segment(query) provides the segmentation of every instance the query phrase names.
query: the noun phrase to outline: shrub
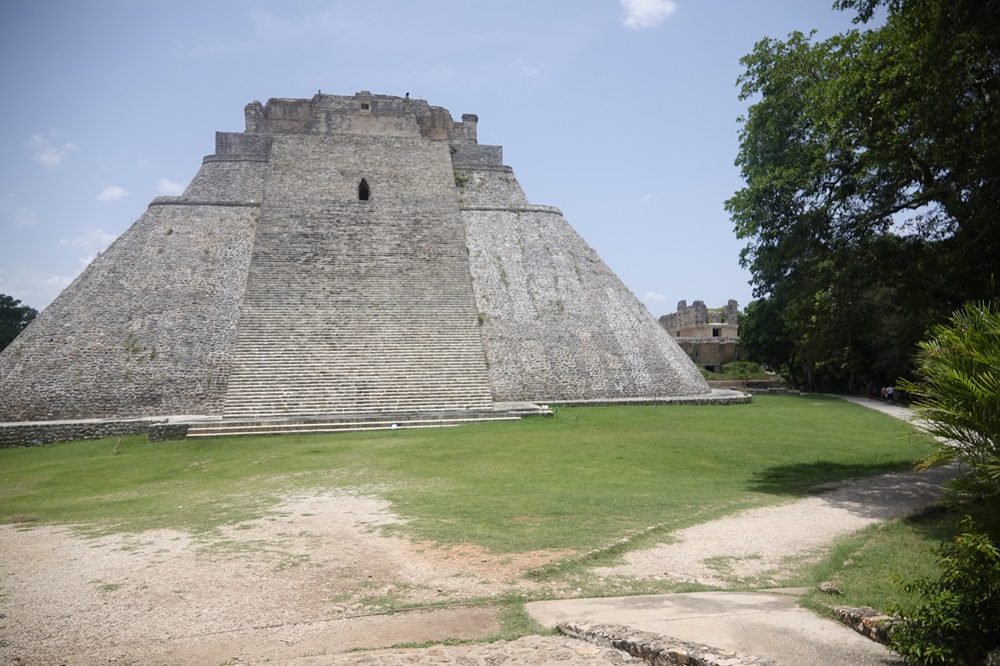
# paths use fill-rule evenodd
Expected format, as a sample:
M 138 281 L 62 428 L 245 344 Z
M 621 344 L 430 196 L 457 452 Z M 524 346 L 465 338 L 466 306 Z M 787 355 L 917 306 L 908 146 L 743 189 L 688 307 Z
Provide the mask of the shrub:
M 981 665 L 990 650 L 1000 647 L 1000 551 L 987 535 L 979 532 L 969 517 L 962 522 L 962 533 L 941 547 L 938 562 L 942 572 L 940 579 L 922 579 L 902 586 L 908 592 L 919 594 L 924 598 L 910 614 L 901 613 L 897 607 L 892 611 L 902 616 L 902 622 L 896 626 L 890 637 L 890 646 L 909 662 L 922 665 L 945 664 Z
M 768 376 L 759 363 L 748 361 L 734 361 L 726 364 L 721 368 L 724 374 L 736 376 L 741 379 L 752 379 L 763 378 Z
M 1000 499 L 1000 306 L 995 302 L 991 304 L 968 304 L 952 315 L 948 323 L 934 327 L 930 339 L 920 344 L 916 359 L 920 382 L 901 381 L 899 388 L 910 393 L 916 399 L 915 412 L 927 431 L 943 440 L 932 454 L 920 464 L 922 468 L 957 460 L 965 464 L 964 474 L 951 485 L 958 498 L 996 506 Z

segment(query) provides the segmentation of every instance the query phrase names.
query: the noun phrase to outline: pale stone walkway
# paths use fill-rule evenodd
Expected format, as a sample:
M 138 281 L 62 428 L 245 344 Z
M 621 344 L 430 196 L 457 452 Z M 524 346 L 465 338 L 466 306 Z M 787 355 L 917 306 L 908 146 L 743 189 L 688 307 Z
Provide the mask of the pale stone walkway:
M 502 641 L 486 644 L 476 644 L 407 649 L 390 649 L 334 655 L 307 657 L 286 661 L 272 662 L 292 666 L 411 666 L 415 664 L 434 664 L 470 666 L 494 666 L 501 664 L 532 666 L 543 666 L 557 664 L 572 664 L 586 666 L 607 666 L 613 664 L 643 664 L 643 661 L 616 649 L 594 645 L 580 640 L 563 636 L 528 636 L 512 641 Z M 248 662 L 232 660 L 225 666 L 238 666 Z
M 871 409 L 878 411 L 898 419 L 909 422 L 914 420 L 914 415 L 912 410 L 896 403 L 888 403 L 878 400 L 874 400 L 860 396 L 844 395 L 846 396 L 836 396 L 846 401 Z

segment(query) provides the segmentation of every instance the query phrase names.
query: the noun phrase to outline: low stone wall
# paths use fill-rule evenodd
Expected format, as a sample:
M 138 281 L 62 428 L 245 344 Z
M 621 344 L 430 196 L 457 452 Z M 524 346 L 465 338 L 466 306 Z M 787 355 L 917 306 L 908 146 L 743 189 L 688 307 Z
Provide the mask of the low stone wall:
M 185 423 L 155 423 L 151 424 L 147 432 L 149 441 L 154 442 L 173 440 L 185 439 L 191 424 Z
M 674 339 L 678 344 L 697 366 L 714 371 L 718 371 L 727 363 L 740 360 L 741 356 L 741 351 L 738 339 L 733 337 L 721 338 L 702 338 L 680 337 Z
M 171 423 L 165 420 L 145 419 L 128 419 L 123 420 L 54 421 L 36 422 L 0 423 L 0 448 L 36 446 L 63 441 L 101 439 L 126 435 L 147 434 L 150 442 L 174 439 L 182 439 L 186 436 L 189 424 L 183 423 Z
M 732 666 L 755 665 L 761 666 L 774 663 L 755 656 L 723 650 L 704 645 L 687 642 L 654 633 L 638 631 L 623 625 L 560 623 L 557 628 L 563 634 L 601 646 L 616 648 L 656 666 Z
M 887 615 L 873 608 L 867 606 L 855 607 L 842 606 L 833 609 L 835 617 L 841 622 L 866 637 L 881 644 L 889 645 L 891 635 L 896 626 L 902 621 L 899 617 Z M 1000 647 L 989 652 L 982 666 L 1000 666 Z
M 716 389 L 729 389 L 754 394 L 769 394 L 792 395 L 799 395 L 801 391 L 786 386 L 779 380 L 709 380 L 708 383 L 711 388 Z
M 898 623 L 899 619 L 882 613 L 870 607 L 864 606 L 860 607 L 838 607 L 834 609 L 834 613 L 838 620 L 863 635 L 879 643 L 888 645 L 890 636 L 894 626 Z

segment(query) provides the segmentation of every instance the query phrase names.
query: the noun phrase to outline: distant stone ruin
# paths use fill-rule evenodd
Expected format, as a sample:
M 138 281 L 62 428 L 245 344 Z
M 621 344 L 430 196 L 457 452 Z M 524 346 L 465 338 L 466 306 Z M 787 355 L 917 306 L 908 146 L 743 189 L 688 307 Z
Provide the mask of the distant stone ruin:
M 739 360 L 740 354 L 738 335 L 739 308 L 736 300 L 730 299 L 724 308 L 708 308 L 703 301 L 697 300 L 688 307 L 686 300 L 678 301 L 677 312 L 664 315 L 659 318 L 659 324 L 677 341 L 680 346 L 696 364 L 708 370 L 718 372 L 725 363 Z
M 422 100 L 360 92 L 352 96 L 318 94 L 310 99 L 273 99 L 246 105 L 246 131 L 216 133 L 216 146 L 182 195 L 155 198 L 141 218 L 102 254 L 0 355 L 0 422 L 189 415 L 231 419 L 487 412 L 508 401 L 577 401 L 709 395 L 710 391 L 696 367 L 555 208 L 528 203 L 499 146 L 479 145 L 475 114 L 453 121 L 449 111 Z

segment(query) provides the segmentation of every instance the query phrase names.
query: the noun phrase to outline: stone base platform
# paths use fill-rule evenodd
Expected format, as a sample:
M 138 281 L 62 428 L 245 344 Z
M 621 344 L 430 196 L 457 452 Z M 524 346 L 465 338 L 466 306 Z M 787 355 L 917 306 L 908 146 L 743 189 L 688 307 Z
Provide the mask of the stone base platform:
M 732 389 L 721 389 L 713 388 L 710 393 L 697 395 L 675 396 L 665 396 L 572 400 L 557 400 L 549 401 L 549 405 L 568 406 L 597 406 L 674 404 L 683 405 L 718 405 L 747 404 L 753 402 L 753 396 L 749 393 Z
M 146 433 L 151 441 L 175 440 L 190 437 L 323 432 L 343 432 L 408 428 L 446 427 L 486 421 L 515 421 L 527 416 L 553 416 L 548 407 L 526 402 L 496 403 L 493 410 L 475 410 L 317 416 L 246 419 L 227 419 L 217 416 L 195 415 L 179 415 L 143 418 L 34 421 L 0 423 L 0 448 L 34 446 L 68 440 L 97 439 Z
M 222 436 L 304 433 L 353 432 L 375 430 L 393 430 L 405 428 L 420 428 L 449 427 L 489 421 L 516 421 L 526 416 L 551 416 L 552 412 L 548 408 L 530 403 L 500 403 L 492 410 L 477 410 L 368 414 L 294 417 L 259 419 L 221 419 L 216 421 L 191 424 L 185 435 L 189 438 Z
M 744 404 L 752 402 L 752 395 L 737 390 L 713 389 L 710 394 L 676 397 L 654 397 L 553 401 L 542 405 L 530 402 L 497 402 L 492 410 L 478 410 L 366 414 L 326 416 L 322 415 L 260 419 L 224 419 L 218 416 L 184 415 L 123 419 L 92 419 L 14 422 L 0 423 L 0 448 L 39 445 L 61 441 L 104 438 L 136 434 L 147 434 L 152 441 L 200 437 L 271 434 L 335 432 L 412 428 L 447 427 L 486 421 L 513 421 L 528 416 L 552 416 L 550 406 L 593 406 L 670 404 L 691 405 L 713 405 Z

